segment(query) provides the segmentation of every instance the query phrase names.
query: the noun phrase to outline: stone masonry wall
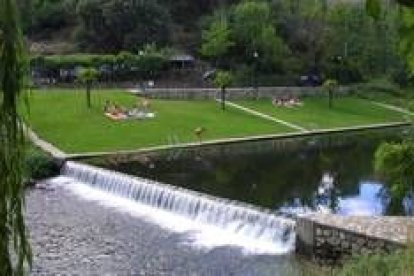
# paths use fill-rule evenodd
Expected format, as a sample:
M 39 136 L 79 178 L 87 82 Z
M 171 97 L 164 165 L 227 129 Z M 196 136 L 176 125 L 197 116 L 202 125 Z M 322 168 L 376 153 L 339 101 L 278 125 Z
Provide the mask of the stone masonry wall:
M 343 226 L 337 224 L 341 218 L 337 219 L 334 223 L 329 219 L 324 222 L 319 219 L 303 217 L 305 218 L 298 218 L 296 226 L 297 231 L 296 248 L 297 253 L 304 255 L 321 264 L 334 264 L 353 255 L 361 255 L 381 253 L 387 253 L 404 247 L 405 243 L 403 239 L 399 239 L 399 234 L 397 230 L 392 240 L 385 235 L 381 237 L 377 232 L 369 232 L 374 228 L 364 227 L 365 231 L 359 231 L 352 229 L 345 218 Z M 373 221 L 368 218 L 361 217 L 361 225 L 362 227 L 368 223 L 377 223 L 379 228 L 383 227 L 387 227 L 387 225 L 378 224 L 378 220 Z M 405 223 L 401 224 L 399 220 L 395 227 L 401 227 L 407 229 Z M 409 218 L 407 222 L 413 223 Z M 407 233 L 407 230 L 401 231 Z

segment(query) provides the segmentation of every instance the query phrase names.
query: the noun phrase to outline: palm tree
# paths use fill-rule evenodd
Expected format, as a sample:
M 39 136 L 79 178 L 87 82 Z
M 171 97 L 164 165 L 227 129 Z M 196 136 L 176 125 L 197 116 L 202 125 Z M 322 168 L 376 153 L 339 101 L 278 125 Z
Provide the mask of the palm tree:
M 223 110 L 225 110 L 225 102 L 226 88 L 232 84 L 233 79 L 231 73 L 226 71 L 217 71 L 214 78 L 214 83 L 217 87 L 221 89 L 221 105 Z
M 81 70 L 80 71 L 78 77 L 82 82 L 86 84 L 86 95 L 87 107 L 90 108 L 91 108 L 91 90 L 93 81 L 97 79 L 99 74 L 97 70 L 93 68 L 85 68 Z
M 17 108 L 18 98 L 22 91 L 26 66 L 24 55 L 21 30 L 19 26 L 15 0 L 0 0 L 0 123 L 0 244 L 0 275 L 23 275 L 26 263 L 31 265 L 32 257 L 23 215 L 24 203 L 24 191 L 22 167 L 22 163 L 24 152 L 24 137 L 22 123 Z
M 338 85 L 338 83 L 336 80 L 332 79 L 328 79 L 323 83 L 323 87 L 327 90 L 329 99 L 329 108 L 332 108 L 333 106 L 333 100 L 335 91 Z

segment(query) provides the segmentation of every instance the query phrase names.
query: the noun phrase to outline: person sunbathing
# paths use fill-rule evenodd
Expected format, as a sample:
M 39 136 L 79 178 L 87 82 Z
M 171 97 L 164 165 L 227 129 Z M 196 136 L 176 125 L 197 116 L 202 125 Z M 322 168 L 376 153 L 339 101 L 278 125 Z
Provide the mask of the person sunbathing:
M 273 98 L 272 101 L 272 105 L 276 107 L 290 107 L 301 106 L 304 104 L 296 97 L 284 97 L 282 98 Z
M 105 103 L 103 110 L 104 110 L 104 113 L 109 113 L 112 107 L 112 105 L 109 100 L 106 100 Z
M 279 98 L 273 98 L 272 103 L 274 106 L 279 107 L 283 106 L 284 104 L 283 100 Z
M 151 105 L 150 101 L 146 98 L 143 98 L 141 102 L 141 105 L 144 112 L 148 113 L 150 111 Z
M 110 106 L 109 105 L 107 112 L 105 112 L 105 115 L 110 118 L 116 120 L 126 119 L 128 116 L 124 110 L 121 106 L 114 104 L 116 105 Z

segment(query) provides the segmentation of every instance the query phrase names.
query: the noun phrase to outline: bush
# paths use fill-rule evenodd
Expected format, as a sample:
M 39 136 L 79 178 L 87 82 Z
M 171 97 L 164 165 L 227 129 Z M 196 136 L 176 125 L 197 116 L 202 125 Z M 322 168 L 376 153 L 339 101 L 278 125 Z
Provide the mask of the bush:
M 366 83 L 363 83 L 352 86 L 353 90 L 354 90 L 355 94 L 362 98 L 365 98 L 375 100 L 384 96 L 388 96 L 403 97 L 405 96 L 404 90 L 402 90 L 396 85 L 392 83 L 385 79 L 375 79 L 377 80 L 372 80 Z
M 37 149 L 30 149 L 27 153 L 25 159 L 24 166 L 25 164 L 25 174 L 27 179 L 34 180 L 38 180 L 47 178 L 55 176 L 59 174 L 60 167 L 51 159 L 53 158 Z
M 414 268 L 414 249 L 412 248 L 403 251 L 399 251 L 389 255 L 382 255 L 360 256 L 358 258 L 346 263 L 342 269 L 338 271 L 335 275 L 341 275 L 345 276 L 352 275 L 382 275 L 387 276 L 412 275 Z
M 407 103 L 407 107 L 410 111 L 414 111 L 414 100 L 409 100 Z
M 391 78 L 392 82 L 400 86 L 401 87 L 405 88 L 412 84 L 412 82 L 409 70 L 406 64 L 399 66 L 393 70 L 392 70 L 390 78 Z
M 151 45 L 147 45 L 137 55 L 129 52 L 121 52 L 117 55 L 105 54 L 82 54 L 60 55 L 36 56 L 32 56 L 30 60 L 30 66 L 44 77 L 54 77 L 59 81 L 63 81 L 59 73 L 59 69 L 73 70 L 77 71 L 78 67 L 88 67 L 97 69 L 101 76 L 106 76 L 115 81 L 124 80 L 129 80 L 134 79 L 137 75 L 141 78 L 153 78 L 158 76 L 162 70 L 166 69 L 168 62 L 168 57 L 165 49 L 158 49 Z

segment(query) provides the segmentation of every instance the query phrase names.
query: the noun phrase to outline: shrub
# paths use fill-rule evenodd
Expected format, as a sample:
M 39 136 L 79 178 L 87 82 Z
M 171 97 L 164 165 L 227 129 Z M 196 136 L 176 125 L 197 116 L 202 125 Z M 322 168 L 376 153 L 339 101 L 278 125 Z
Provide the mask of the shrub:
M 399 251 L 389 255 L 374 255 L 360 256 L 349 262 L 345 264 L 343 268 L 338 271 L 335 275 L 341 275 L 345 276 L 352 275 L 382 275 L 387 276 L 412 275 L 414 268 L 414 249 L 412 248 L 403 251 Z
M 55 176 L 59 174 L 59 167 L 53 160 L 50 156 L 44 153 L 37 149 L 31 149 L 27 152 L 24 163 L 25 169 L 25 174 L 27 179 L 36 180 L 44 179 L 46 178 Z
M 414 111 L 414 100 L 409 100 L 407 103 L 407 107 L 410 111 Z

